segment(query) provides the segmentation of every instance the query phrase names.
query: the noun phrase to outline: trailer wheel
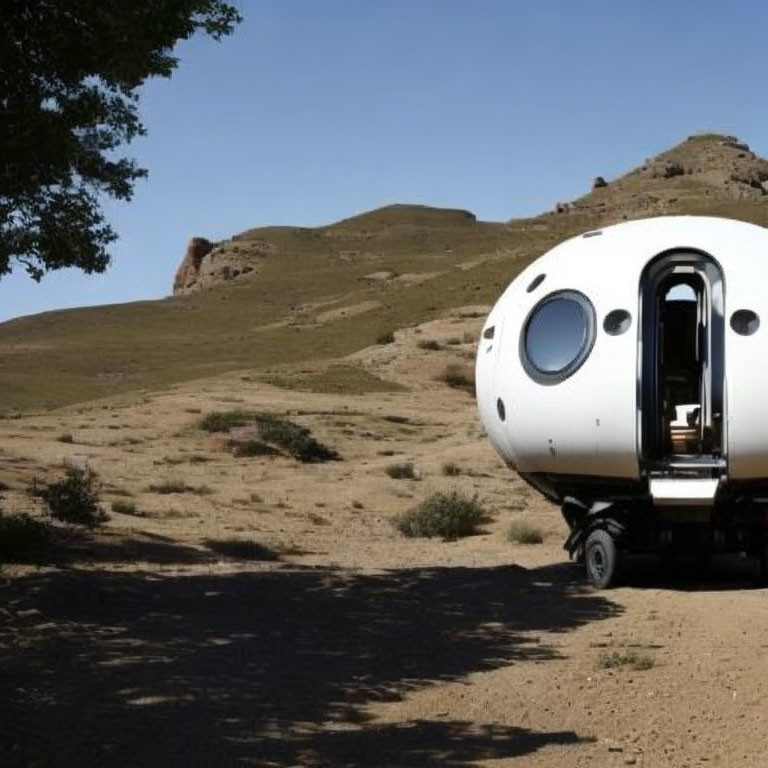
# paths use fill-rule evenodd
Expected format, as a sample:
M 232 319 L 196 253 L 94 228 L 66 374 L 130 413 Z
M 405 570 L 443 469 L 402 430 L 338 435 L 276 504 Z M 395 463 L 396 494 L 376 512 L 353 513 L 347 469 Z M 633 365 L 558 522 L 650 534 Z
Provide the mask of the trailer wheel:
M 768 587 L 768 546 L 767 544 L 758 555 L 758 587 Z
M 589 534 L 586 540 L 584 548 L 584 556 L 587 576 L 592 585 L 598 588 L 608 588 L 614 583 L 618 572 L 618 552 L 615 541 L 607 531 L 602 529 L 596 529 Z

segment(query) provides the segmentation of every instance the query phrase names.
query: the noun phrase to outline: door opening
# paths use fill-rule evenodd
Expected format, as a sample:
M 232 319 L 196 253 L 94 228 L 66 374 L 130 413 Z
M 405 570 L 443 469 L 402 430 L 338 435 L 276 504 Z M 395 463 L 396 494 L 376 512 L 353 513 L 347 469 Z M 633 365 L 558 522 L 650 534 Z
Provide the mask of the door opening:
M 714 260 L 706 254 L 686 251 L 677 251 L 659 256 L 645 269 L 641 283 L 641 335 L 639 370 L 639 445 L 641 461 L 647 468 L 668 470 L 723 467 L 723 357 L 724 353 L 723 282 L 721 270 Z

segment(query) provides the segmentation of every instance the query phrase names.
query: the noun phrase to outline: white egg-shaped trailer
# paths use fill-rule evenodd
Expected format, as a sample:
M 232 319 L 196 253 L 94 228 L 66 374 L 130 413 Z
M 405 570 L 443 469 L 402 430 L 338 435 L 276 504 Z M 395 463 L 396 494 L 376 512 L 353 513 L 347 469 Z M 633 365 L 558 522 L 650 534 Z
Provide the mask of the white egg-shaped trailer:
M 723 218 L 676 216 L 627 222 L 571 238 L 533 262 L 514 279 L 494 307 L 484 325 L 476 363 L 476 395 L 481 419 L 494 447 L 512 468 L 548 497 L 560 503 L 572 532 L 566 545 L 572 555 L 586 558 L 588 574 L 596 585 L 612 582 L 621 550 L 745 551 L 760 557 L 762 576 L 768 576 L 766 513 L 768 505 L 768 326 L 768 261 L 768 229 Z

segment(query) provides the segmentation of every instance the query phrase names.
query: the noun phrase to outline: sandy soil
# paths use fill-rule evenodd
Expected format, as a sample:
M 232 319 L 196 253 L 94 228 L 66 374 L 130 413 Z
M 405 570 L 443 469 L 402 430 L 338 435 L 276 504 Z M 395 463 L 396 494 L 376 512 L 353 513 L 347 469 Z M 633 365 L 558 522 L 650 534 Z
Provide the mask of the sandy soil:
M 507 766 L 765 766 L 768 660 L 766 592 L 752 588 L 750 563 L 717 563 L 705 574 L 689 563 L 661 576 L 653 563 L 635 562 L 623 588 L 592 591 L 561 549 L 565 531 L 557 509 L 546 503 L 503 466 L 484 438 L 470 397 L 434 380 L 448 362 L 471 362 L 472 343 L 448 343 L 438 352 L 418 348 L 418 339 L 458 340 L 477 332 L 480 320 L 455 315 L 439 322 L 397 333 L 396 343 L 364 351 L 350 359 L 379 376 L 405 384 L 411 391 L 343 397 L 277 389 L 260 383 L 247 371 L 152 393 L 94 403 L 1 423 L 0 480 L 8 484 L 4 509 L 33 509 L 35 502 L 24 492 L 33 478 L 57 477 L 64 462 L 87 463 L 100 474 L 105 504 L 130 497 L 141 515 L 117 514 L 95 535 L 65 530 L 48 566 L 5 566 L 0 575 L 0 765 L 5 766 Z M 288 414 L 342 454 L 343 461 L 307 466 L 285 458 L 235 458 L 224 449 L 224 439 L 195 427 L 202 414 L 236 407 Z M 393 517 L 438 489 L 477 493 L 491 514 L 481 533 L 454 543 L 403 538 L 391 524 Z M 546 538 L 541 545 L 511 544 L 505 533 L 515 518 L 540 526 Z M 223 555 L 221 543 L 234 538 L 257 542 L 271 559 L 240 559 Z M 203 492 L 157 495 L 148 485 L 178 479 Z M 383 470 L 401 460 L 415 463 L 418 480 L 393 480 Z M 607 666 L 601 659 L 613 654 L 640 662 Z M 444 476 L 445 462 L 458 464 L 461 475 Z

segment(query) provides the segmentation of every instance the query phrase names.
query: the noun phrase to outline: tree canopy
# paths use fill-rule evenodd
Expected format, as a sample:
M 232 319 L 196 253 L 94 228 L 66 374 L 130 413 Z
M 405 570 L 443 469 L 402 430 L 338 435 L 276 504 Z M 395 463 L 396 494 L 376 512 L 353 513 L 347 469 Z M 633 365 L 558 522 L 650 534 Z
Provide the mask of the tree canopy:
M 118 237 L 105 219 L 99 204 L 100 193 L 123 201 L 131 199 L 134 181 L 147 174 L 132 159 L 119 156 L 119 148 L 145 132 L 138 115 L 138 89 L 150 76 L 170 77 L 179 61 L 171 54 L 176 43 L 200 31 L 217 40 L 230 33 L 241 19 L 236 8 L 219 0 L 3 0 L 0 12 L 0 277 L 20 264 L 38 281 L 46 271 L 75 266 L 88 273 L 104 271 L 109 262 L 108 245 Z

